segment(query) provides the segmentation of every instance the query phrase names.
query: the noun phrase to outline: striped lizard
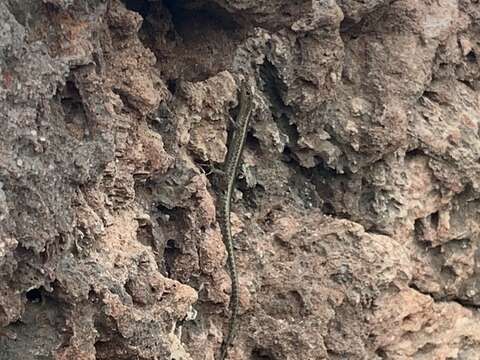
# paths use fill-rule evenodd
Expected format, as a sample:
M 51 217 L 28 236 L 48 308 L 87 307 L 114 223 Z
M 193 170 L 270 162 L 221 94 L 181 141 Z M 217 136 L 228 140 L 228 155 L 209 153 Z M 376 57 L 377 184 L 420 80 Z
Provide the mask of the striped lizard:
M 236 120 L 233 134 L 231 138 L 223 171 L 224 183 L 225 188 L 223 192 L 220 192 L 218 201 L 219 205 L 218 216 L 222 237 L 228 253 L 228 264 L 231 280 L 231 291 L 229 307 L 231 311 L 228 330 L 227 334 L 223 341 L 220 352 L 220 360 L 224 360 L 235 335 L 235 327 L 238 313 L 239 291 L 238 274 L 237 274 L 231 229 L 230 217 L 232 197 L 235 187 L 235 183 L 247 133 L 252 106 L 252 94 L 247 81 L 245 79 L 241 85 L 239 112 Z

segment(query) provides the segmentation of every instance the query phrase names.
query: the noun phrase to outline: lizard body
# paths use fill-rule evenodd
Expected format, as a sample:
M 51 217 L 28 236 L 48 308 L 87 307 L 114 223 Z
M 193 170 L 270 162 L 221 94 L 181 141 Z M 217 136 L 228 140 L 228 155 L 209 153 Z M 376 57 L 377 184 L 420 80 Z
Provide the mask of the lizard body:
M 229 145 L 227 156 L 224 167 L 225 191 L 219 195 L 219 208 L 218 212 L 219 222 L 223 240 L 227 250 L 228 256 L 228 264 L 231 280 L 230 311 L 231 311 L 228 332 L 222 344 L 220 352 L 220 360 L 224 360 L 227 354 L 230 345 L 235 335 L 235 328 L 238 312 L 238 296 L 239 288 L 231 228 L 230 218 L 232 195 L 235 188 L 235 182 L 246 138 L 252 106 L 252 96 L 247 81 L 243 81 L 241 86 L 240 101 L 240 108 L 235 125 L 235 129 Z

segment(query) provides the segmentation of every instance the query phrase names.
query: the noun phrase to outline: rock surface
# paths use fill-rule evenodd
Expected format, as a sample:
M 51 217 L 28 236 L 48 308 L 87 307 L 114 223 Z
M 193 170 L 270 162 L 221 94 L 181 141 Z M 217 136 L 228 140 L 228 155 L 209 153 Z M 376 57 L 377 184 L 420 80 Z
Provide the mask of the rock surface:
M 0 0 L 0 360 L 124 360 L 137 359 L 214 360 L 227 327 L 230 284 L 225 251 L 215 214 L 219 180 L 209 167 L 220 167 L 226 156 L 231 121 L 237 113 L 239 80 L 247 78 L 253 90 L 254 108 L 233 205 L 232 222 L 241 285 L 239 330 L 229 357 L 233 360 L 357 359 L 480 360 L 480 3 L 476 0 L 320 1 L 248 0 Z

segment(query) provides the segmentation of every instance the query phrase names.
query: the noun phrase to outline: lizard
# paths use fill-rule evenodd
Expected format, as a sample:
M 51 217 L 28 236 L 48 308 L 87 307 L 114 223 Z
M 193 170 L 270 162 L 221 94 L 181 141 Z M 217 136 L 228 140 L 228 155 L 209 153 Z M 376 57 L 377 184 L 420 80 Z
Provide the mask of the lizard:
M 235 335 L 235 329 L 238 314 L 239 298 L 239 285 L 234 252 L 230 218 L 232 197 L 235 188 L 235 184 L 244 146 L 253 105 L 252 98 L 252 94 L 247 81 L 245 79 L 241 84 L 239 104 L 239 111 L 234 126 L 234 130 L 228 148 L 227 157 L 224 163 L 223 175 L 225 190 L 220 192 L 218 202 L 219 208 L 218 212 L 219 224 L 223 240 L 227 251 L 228 257 L 227 262 L 231 279 L 231 290 L 229 307 L 231 311 L 227 335 L 225 336 L 220 349 L 220 360 L 224 360 Z

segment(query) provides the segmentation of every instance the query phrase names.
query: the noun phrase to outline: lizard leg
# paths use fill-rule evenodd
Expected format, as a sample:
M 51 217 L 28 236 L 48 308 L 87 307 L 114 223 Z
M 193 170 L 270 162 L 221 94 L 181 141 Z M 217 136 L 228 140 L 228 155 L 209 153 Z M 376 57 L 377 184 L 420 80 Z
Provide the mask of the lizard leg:
M 225 174 L 225 172 L 223 170 L 216 167 L 215 166 L 210 160 L 208 163 L 204 164 L 200 164 L 200 168 L 202 169 L 206 176 L 208 176 L 212 174 L 215 174 L 220 176 L 224 176 Z
M 229 117 L 229 122 L 230 126 L 234 129 L 232 130 L 236 130 L 238 129 L 238 125 L 236 121 L 231 117 Z

